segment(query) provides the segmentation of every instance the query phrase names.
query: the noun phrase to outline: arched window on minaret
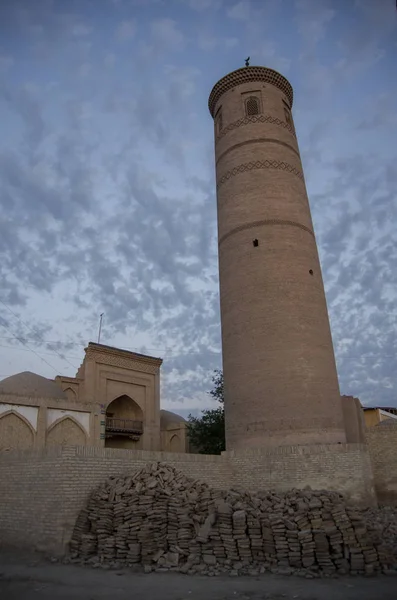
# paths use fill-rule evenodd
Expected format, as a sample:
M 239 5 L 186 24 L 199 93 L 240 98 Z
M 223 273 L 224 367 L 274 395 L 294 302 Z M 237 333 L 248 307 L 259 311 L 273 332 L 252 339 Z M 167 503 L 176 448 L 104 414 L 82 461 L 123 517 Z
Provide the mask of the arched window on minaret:
M 285 119 L 287 124 L 291 127 L 292 127 L 292 124 L 291 115 L 288 109 L 284 108 Z
M 214 122 L 215 120 L 215 127 L 216 135 L 219 135 L 221 132 L 223 128 L 222 109 L 220 106 L 215 115 Z
M 286 101 L 283 98 L 284 111 L 285 119 L 287 124 L 292 128 L 293 126 L 291 115 L 290 108 Z
M 247 116 L 252 116 L 260 114 L 260 105 L 259 100 L 258 98 L 254 96 L 250 96 L 245 102 L 246 117 Z

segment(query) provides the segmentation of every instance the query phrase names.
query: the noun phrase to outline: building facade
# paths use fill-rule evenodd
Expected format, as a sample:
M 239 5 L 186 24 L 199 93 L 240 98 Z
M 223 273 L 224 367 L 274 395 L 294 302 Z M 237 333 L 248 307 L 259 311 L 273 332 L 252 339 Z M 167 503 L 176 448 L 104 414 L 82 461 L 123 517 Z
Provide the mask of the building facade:
M 0 381 L 0 450 L 39 448 L 56 445 L 100 446 L 104 447 L 142 450 L 184 452 L 188 451 L 186 421 L 177 414 L 160 410 L 160 368 L 163 360 L 91 342 L 85 351 L 85 356 L 75 378 L 59 376 L 52 380 L 33 373 L 26 372 L 17 374 Z
M 382 407 L 376 406 L 374 407 L 364 407 L 364 416 L 365 424 L 367 428 L 373 427 L 377 425 L 382 423 L 393 424 L 397 424 L 397 407 Z
M 297 444 L 334 444 L 347 442 L 331 334 L 320 264 L 292 113 L 293 93 L 291 85 L 281 74 L 264 67 L 245 67 L 228 74 L 215 84 L 209 96 L 209 109 L 214 121 L 218 228 L 220 296 L 225 397 L 226 447 L 230 450 Z

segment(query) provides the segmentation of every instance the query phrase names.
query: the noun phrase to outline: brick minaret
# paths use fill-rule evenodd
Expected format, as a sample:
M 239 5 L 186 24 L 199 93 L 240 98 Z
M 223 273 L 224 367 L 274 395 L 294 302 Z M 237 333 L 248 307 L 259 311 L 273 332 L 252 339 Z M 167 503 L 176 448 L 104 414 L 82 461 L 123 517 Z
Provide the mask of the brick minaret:
M 293 98 L 293 88 L 281 74 L 264 67 L 245 67 L 228 74 L 215 84 L 209 98 L 209 108 L 215 124 L 215 140 L 220 289 L 227 450 L 268 446 L 346 442 L 338 381 L 321 270 L 298 146 L 291 113 Z

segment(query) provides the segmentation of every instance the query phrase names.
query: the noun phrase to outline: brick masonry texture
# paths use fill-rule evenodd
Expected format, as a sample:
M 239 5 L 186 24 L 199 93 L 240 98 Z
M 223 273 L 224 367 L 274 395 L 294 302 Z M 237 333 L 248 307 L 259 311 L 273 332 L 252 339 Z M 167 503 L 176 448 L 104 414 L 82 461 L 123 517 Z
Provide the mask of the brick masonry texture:
M 286 447 L 264 451 L 250 451 L 238 453 L 226 453 L 222 456 L 210 456 L 142 451 L 134 451 L 88 447 L 60 447 L 46 448 L 39 451 L 13 451 L 0 454 L 0 481 L 7 483 L 0 496 L 0 540 L 5 544 L 63 554 L 69 542 L 77 516 L 95 487 L 110 475 L 116 476 L 134 472 L 149 462 L 162 462 L 175 467 L 190 477 L 199 479 L 216 488 L 240 487 L 254 491 L 259 489 L 283 491 L 293 488 L 303 488 L 308 485 L 315 489 L 328 489 L 342 492 L 348 501 L 357 505 L 374 505 L 374 497 L 369 458 L 365 445 L 347 445 Z
M 0 496 L 0 540 L 20 546 L 35 547 L 40 550 L 59 551 L 67 544 L 78 513 L 86 501 L 90 492 L 106 477 L 131 472 L 142 467 L 149 461 L 162 461 L 174 466 L 192 477 L 199 478 L 214 486 L 226 485 L 230 478 L 230 467 L 222 457 L 213 457 L 196 455 L 142 451 L 133 451 L 92 447 L 58 447 L 48 448 L 35 452 L 11 452 L 0 454 L 0 480 L 8 486 Z
M 397 424 L 384 421 L 379 425 L 369 428 L 366 433 L 367 440 L 370 451 L 376 491 L 377 497 L 380 504 L 397 506 Z
M 218 223 L 220 291 L 227 450 L 284 445 L 346 443 L 346 437 L 335 361 L 322 275 L 298 146 L 290 112 L 292 90 L 285 78 L 266 68 L 249 67 L 228 75 L 214 86 L 209 103 L 214 122 Z M 255 97 L 260 114 L 246 116 L 246 102 L 251 96 Z
M 295 133 L 292 127 L 282 120 L 278 118 L 275 118 L 270 115 L 257 115 L 259 116 L 245 117 L 229 124 L 229 125 L 225 127 L 217 134 L 216 139 L 217 142 L 231 131 L 240 127 L 254 123 L 270 123 L 279 127 L 286 129 L 295 137 Z M 291 148 L 293 152 L 299 156 L 299 152 L 293 148 L 290 144 L 285 143 L 278 140 L 277 144 L 278 143 L 283 143 L 287 146 Z M 236 145 L 242 145 L 245 143 L 252 143 L 257 140 L 247 140 Z M 220 156 L 217 157 L 217 163 L 220 159 Z M 270 139 L 268 137 L 268 142 Z
M 286 446 L 274 448 L 229 452 L 224 453 L 229 457 L 232 470 L 232 483 L 254 491 L 262 489 L 272 489 L 283 492 L 293 488 L 299 488 L 309 486 L 313 489 L 327 489 L 341 492 L 347 500 L 356 505 L 372 505 L 375 501 L 375 496 L 370 457 L 366 446 L 362 444 L 342 444 L 338 445 Z

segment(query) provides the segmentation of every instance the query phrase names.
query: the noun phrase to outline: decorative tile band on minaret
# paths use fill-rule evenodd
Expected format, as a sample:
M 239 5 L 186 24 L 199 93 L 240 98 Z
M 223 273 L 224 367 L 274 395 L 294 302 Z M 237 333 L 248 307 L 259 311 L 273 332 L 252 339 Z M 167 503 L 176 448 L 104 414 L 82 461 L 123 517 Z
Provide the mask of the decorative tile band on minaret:
M 293 90 L 286 78 L 270 68 L 246 66 L 227 75 L 215 84 L 209 98 L 209 109 L 214 121 L 218 223 L 220 294 L 225 395 L 226 444 L 227 451 L 268 446 L 346 443 L 346 437 L 334 353 L 322 275 L 292 114 Z

